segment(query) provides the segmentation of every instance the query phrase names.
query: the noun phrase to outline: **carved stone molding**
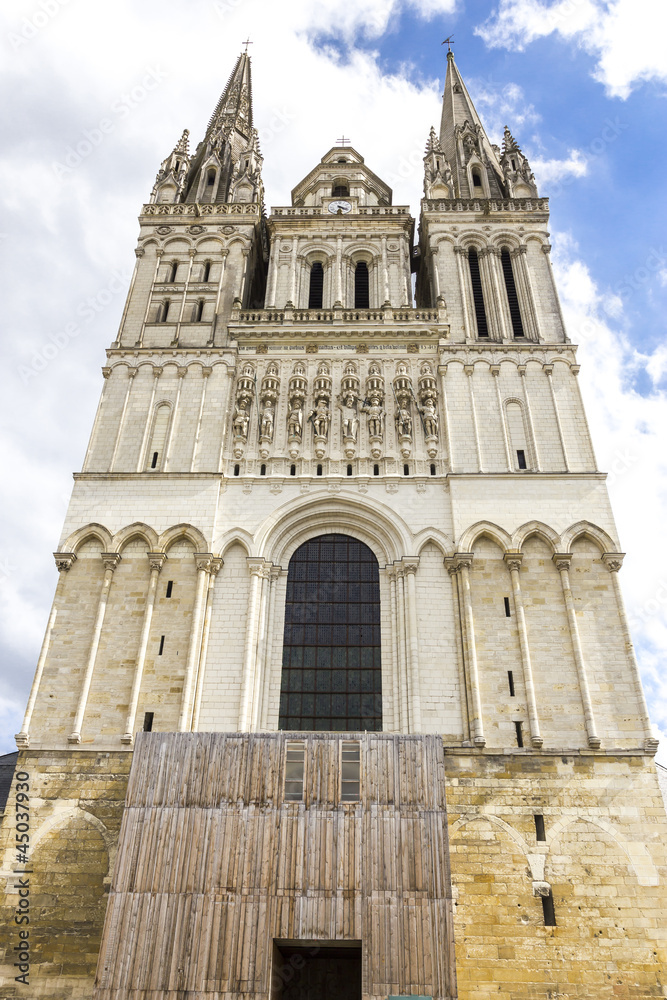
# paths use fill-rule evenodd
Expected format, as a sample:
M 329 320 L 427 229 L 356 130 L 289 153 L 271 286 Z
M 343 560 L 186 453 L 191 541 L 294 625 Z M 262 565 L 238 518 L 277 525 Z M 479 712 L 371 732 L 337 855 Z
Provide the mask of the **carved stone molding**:
M 602 562 L 610 572 L 618 572 L 622 566 L 625 555 L 625 553 L 615 552 L 611 552 L 607 553 L 604 553 L 601 557 Z
M 166 553 L 152 552 L 147 553 L 151 570 L 156 569 L 159 573 L 167 559 Z
M 571 553 L 556 553 L 551 557 L 558 571 L 569 570 L 571 563 L 573 557 Z
M 197 570 L 203 570 L 210 573 L 212 567 L 212 563 L 215 558 L 212 553 L 195 553 L 194 556 Z
M 514 570 L 520 571 L 523 559 L 523 553 L 515 553 L 509 552 L 504 554 L 503 558 L 510 572 Z
M 68 571 L 76 560 L 77 558 L 76 553 L 62 552 L 53 553 L 57 568 L 59 573 Z
M 119 553 L 108 553 L 102 552 L 101 556 L 106 570 L 113 572 L 120 562 L 122 558 Z

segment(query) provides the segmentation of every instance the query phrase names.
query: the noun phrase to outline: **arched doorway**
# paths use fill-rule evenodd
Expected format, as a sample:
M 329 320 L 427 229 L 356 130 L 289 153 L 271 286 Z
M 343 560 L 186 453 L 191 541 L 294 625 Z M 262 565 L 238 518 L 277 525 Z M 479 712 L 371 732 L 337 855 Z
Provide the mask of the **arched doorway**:
M 378 731 L 382 729 L 379 566 L 376 557 L 367 545 L 348 535 L 328 534 L 313 538 L 301 545 L 290 559 L 287 584 L 279 727 L 284 730 Z

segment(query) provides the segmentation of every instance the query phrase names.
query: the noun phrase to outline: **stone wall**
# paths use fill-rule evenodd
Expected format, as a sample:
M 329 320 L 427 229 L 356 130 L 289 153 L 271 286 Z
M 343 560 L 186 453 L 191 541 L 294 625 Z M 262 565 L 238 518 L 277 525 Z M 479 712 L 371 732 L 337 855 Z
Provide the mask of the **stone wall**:
M 18 864 L 15 846 L 17 781 L 13 782 L 0 830 L 0 923 L 4 931 L 0 948 L 1 1000 L 44 998 L 51 1000 L 90 1000 L 132 754 L 76 751 L 20 751 L 15 774 L 28 773 L 29 852 L 27 865 Z M 30 971 L 27 984 L 16 982 L 15 947 L 21 943 L 18 932 L 29 930 Z M 17 878 L 28 879 L 29 922 L 19 925 L 14 921 L 20 898 Z M 29 875 L 15 875 L 18 868 L 28 869 Z M 19 807 L 25 811 L 27 805 L 20 800 Z

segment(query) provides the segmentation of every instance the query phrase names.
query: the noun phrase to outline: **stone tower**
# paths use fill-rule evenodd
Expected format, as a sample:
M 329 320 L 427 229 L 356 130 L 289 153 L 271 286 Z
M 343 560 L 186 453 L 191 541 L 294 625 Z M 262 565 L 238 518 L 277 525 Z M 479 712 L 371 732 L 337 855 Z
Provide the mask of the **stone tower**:
M 548 211 L 525 156 L 507 128 L 502 149 L 490 143 L 450 52 L 440 132 L 428 134 L 418 240 L 411 215 L 351 145 L 334 146 L 292 191 L 291 204 L 264 212 L 261 154 L 253 121 L 250 59 L 241 54 L 200 145 L 190 155 L 187 130 L 162 163 L 148 204 L 142 208 L 136 266 L 117 338 L 109 350 L 101 400 L 55 557 L 60 577 L 18 745 L 20 752 L 2 830 L 3 918 L 8 922 L 4 996 L 66 997 L 102 1000 L 373 998 L 410 994 L 442 1000 L 659 997 L 667 980 L 665 879 L 667 825 L 652 758 L 655 750 L 618 582 L 622 558 L 602 473 L 597 467 L 577 381 L 576 349 L 566 336 L 549 258 Z

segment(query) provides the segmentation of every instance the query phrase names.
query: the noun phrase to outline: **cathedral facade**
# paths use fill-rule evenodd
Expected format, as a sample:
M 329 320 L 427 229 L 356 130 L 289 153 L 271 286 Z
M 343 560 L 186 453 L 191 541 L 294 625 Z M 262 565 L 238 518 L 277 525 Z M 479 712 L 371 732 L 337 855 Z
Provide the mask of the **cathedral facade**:
M 253 122 L 250 58 L 241 54 L 200 144 L 191 154 L 187 130 L 161 165 L 148 203 L 142 207 L 136 263 L 118 335 L 109 349 L 100 404 L 55 556 L 59 580 L 22 728 L 16 738 L 19 754 L 2 827 L 3 922 L 7 925 L 2 997 L 114 1000 L 369 998 L 650 998 L 667 996 L 667 822 L 652 758 L 656 752 L 618 580 L 623 558 L 580 395 L 576 351 L 565 330 L 549 256 L 548 208 L 519 144 L 506 128 L 502 149 L 490 142 L 450 52 L 440 128 L 428 134 L 419 224 L 353 146 L 337 144 L 293 188 L 290 205 L 264 210 L 263 160 Z

